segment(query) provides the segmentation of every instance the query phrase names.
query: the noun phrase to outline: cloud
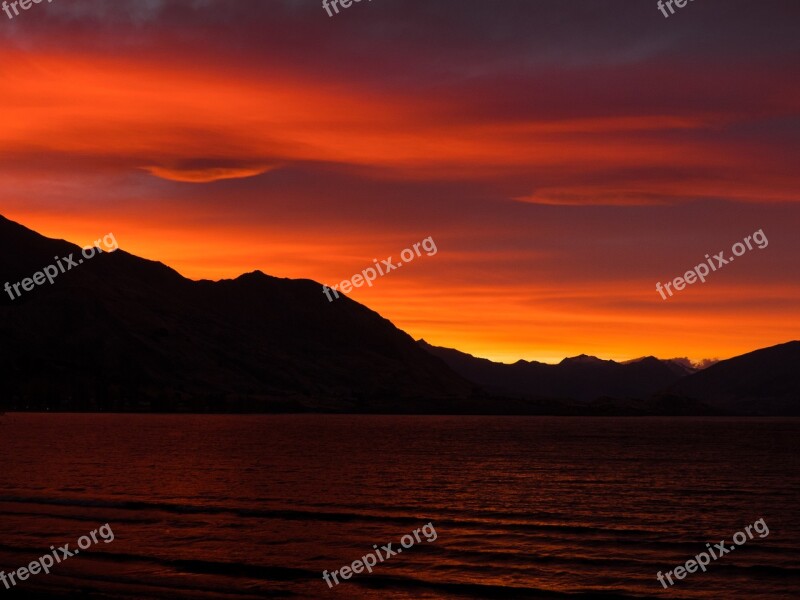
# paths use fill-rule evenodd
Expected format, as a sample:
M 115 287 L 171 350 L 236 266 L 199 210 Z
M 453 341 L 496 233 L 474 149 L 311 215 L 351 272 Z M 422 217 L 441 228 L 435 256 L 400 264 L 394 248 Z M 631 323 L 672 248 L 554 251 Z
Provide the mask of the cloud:
M 125 236 L 133 251 L 168 263 L 195 277 L 229 277 L 257 269 L 283 276 L 335 281 L 430 234 L 441 248 L 435 260 L 421 262 L 358 297 L 416 335 L 478 353 L 532 358 L 537 348 L 559 357 L 587 352 L 607 356 L 728 356 L 781 341 L 800 327 L 798 304 L 800 177 L 795 163 L 800 149 L 798 0 L 700 2 L 666 22 L 652 3 L 623 0 L 502 0 L 385 0 L 362 3 L 330 19 L 319 3 L 302 0 L 54 0 L 0 28 L 4 113 L 0 136 L 2 211 L 55 236 L 81 239 L 109 229 Z M 760 227 L 770 234 L 771 247 L 666 306 L 652 286 Z
M 166 180 L 190 183 L 206 183 L 229 179 L 243 179 L 260 175 L 277 168 L 277 165 L 250 165 L 214 164 L 213 160 L 204 159 L 187 161 L 169 166 L 146 166 L 142 168 L 154 176 Z
M 686 357 L 679 358 L 668 359 L 669 361 L 680 365 L 687 369 L 694 371 L 698 371 L 703 370 L 715 364 L 721 360 L 717 358 L 705 358 L 697 361 L 693 361 Z

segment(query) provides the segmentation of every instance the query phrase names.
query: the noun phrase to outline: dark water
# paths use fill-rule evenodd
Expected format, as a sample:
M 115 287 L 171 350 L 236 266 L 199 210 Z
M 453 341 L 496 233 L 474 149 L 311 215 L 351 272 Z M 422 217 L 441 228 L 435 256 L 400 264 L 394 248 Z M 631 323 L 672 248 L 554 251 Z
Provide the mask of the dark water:
M 116 536 L 109 545 L 103 542 L 6 592 L 0 584 L 0 598 L 56 597 L 111 598 L 573 598 L 800 598 L 800 420 L 315 416 L 165 416 L 12 414 L 0 418 L 0 569 L 11 572 L 50 551 L 108 523 Z M 763 517 L 770 535 L 755 538 L 665 591 L 655 578 L 657 571 L 670 571 L 705 549 Z M 431 522 L 438 538 L 425 540 L 329 590 L 321 571 L 333 571 L 390 542 L 396 550 L 402 537 Z

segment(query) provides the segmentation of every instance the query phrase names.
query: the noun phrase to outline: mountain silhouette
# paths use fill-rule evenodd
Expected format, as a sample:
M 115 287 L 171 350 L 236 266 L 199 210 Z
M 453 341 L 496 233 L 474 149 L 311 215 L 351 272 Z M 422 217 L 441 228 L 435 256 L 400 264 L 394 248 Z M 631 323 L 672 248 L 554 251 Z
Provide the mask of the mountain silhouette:
M 556 365 L 521 360 L 509 365 L 475 357 L 457 350 L 432 346 L 420 339 L 419 346 L 445 361 L 454 371 L 492 393 L 520 397 L 536 397 L 559 398 L 588 402 L 606 397 L 644 399 L 671 386 L 690 372 L 687 368 L 675 362 L 659 360 L 651 356 L 625 363 L 584 355 L 565 359 Z
M 15 299 L 0 289 L 0 408 L 40 410 L 354 411 L 392 411 L 413 400 L 412 405 L 471 397 L 475 387 L 451 371 L 443 362 L 418 347 L 413 339 L 378 314 L 344 296 L 330 303 L 323 294 L 321 284 L 308 280 L 278 279 L 258 271 L 220 282 L 188 280 L 167 266 L 120 251 L 100 254 Z M 20 282 L 71 253 L 77 262 L 81 248 L 65 241 L 49 239 L 0 216 L 0 284 Z
M 678 382 L 669 390 L 671 394 L 693 399 L 701 399 L 704 403 L 740 414 L 769 415 L 800 415 L 800 342 L 794 341 L 762 349 L 719 362 Z
M 167 266 L 118 250 L 88 259 L 14 299 L 0 289 L 0 410 L 247 412 L 302 412 L 609 415 L 614 414 L 798 414 L 800 402 L 800 342 L 792 342 L 729 359 L 697 372 L 678 361 L 662 361 L 651 356 L 624 363 L 583 355 L 565 359 L 556 365 L 521 360 L 511 365 L 496 363 L 454 350 L 417 342 L 378 314 L 344 296 L 329 303 L 317 281 L 274 278 L 257 271 L 217 282 L 189 280 Z M 79 261 L 81 248 L 66 241 L 50 239 L 0 216 L 0 285 L 18 283 L 71 254 Z

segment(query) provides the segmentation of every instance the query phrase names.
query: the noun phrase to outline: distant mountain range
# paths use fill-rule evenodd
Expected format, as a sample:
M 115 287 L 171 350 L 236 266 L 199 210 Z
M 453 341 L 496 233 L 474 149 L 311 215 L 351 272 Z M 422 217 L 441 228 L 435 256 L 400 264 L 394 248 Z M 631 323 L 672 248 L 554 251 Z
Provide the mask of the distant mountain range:
M 431 346 L 421 339 L 419 345 L 432 354 L 441 358 L 455 371 L 492 393 L 522 397 L 534 395 L 543 397 L 568 399 L 586 402 L 602 397 L 635 398 L 645 398 L 664 390 L 692 372 L 684 364 L 648 357 L 625 363 L 620 363 L 585 355 L 565 359 L 556 365 L 521 360 L 513 364 L 503 364 L 480 358 L 452 349 Z
M 800 341 L 787 343 L 755 351 L 717 363 L 704 370 L 682 379 L 670 388 L 669 393 L 683 397 L 700 398 L 709 406 L 736 413 L 774 415 L 800 415 Z
M 603 406 L 612 412 L 634 414 L 738 414 L 761 415 L 800 415 L 800 342 L 795 341 L 755 351 L 741 356 L 718 362 L 703 370 L 688 368 L 683 361 L 660 360 L 651 356 L 623 363 L 583 355 L 566 359 L 555 365 L 521 360 L 513 364 L 497 363 L 452 349 L 432 346 L 421 339 L 418 344 L 427 351 L 445 361 L 454 371 L 495 395 L 522 398 L 548 398 L 581 403 L 596 412 Z
M 727 360 L 695 373 L 680 362 L 649 357 L 622 364 L 583 355 L 553 365 L 522 361 L 509 366 L 414 340 L 378 314 L 345 297 L 329 303 L 319 282 L 273 278 L 258 271 L 220 282 L 188 280 L 167 266 L 117 250 L 93 258 L 13 300 L 0 289 L 0 410 L 256 412 L 334 412 L 486 414 L 800 414 L 800 342 L 792 342 Z M 0 216 L 0 285 L 19 282 L 73 252 L 78 258 L 81 248 L 65 241 L 49 239 Z

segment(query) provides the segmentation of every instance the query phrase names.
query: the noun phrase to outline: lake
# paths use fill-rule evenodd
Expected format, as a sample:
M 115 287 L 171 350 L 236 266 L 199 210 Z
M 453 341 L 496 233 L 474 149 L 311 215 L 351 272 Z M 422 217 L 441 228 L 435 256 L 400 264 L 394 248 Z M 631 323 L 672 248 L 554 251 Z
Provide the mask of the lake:
M 67 543 L 74 549 L 79 538 L 107 523 L 115 536 L 111 543 L 102 541 L 7 591 L 0 585 L 1 598 L 349 598 L 588 598 L 767 599 L 800 598 L 800 419 L 491 417 L 299 415 L 257 416 L 10 414 L 0 418 L 0 570 L 9 573 Z M 752 539 L 665 590 L 655 577 L 659 571 L 669 572 L 722 539 L 730 546 L 733 535 L 762 518 L 770 534 Z M 334 572 L 389 543 L 404 550 L 357 575 L 329 588 L 322 571 Z M 400 540 L 430 523 L 437 534 L 403 548 Z

